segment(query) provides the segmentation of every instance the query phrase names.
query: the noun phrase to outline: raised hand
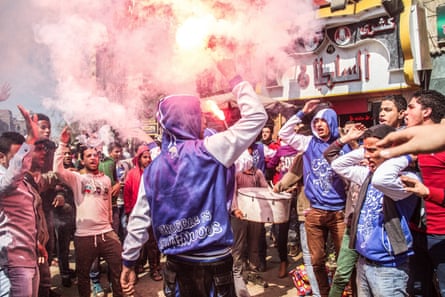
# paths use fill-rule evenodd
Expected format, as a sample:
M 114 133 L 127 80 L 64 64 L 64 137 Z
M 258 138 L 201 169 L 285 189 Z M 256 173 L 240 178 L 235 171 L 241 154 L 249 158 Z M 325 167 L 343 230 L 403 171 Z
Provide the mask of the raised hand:
M 441 151 L 445 150 L 445 126 L 442 124 L 430 125 L 414 126 L 390 133 L 383 139 L 377 142 L 377 145 L 384 148 L 380 153 L 381 156 L 385 158 L 390 158 L 411 153 L 428 153 Z
M 415 194 L 420 197 L 424 198 L 424 199 L 428 197 L 430 193 L 429 189 L 422 182 L 417 179 L 406 176 L 401 176 L 400 178 L 404 185 L 404 190 Z
M 321 101 L 318 99 L 314 99 L 307 101 L 304 106 L 302 110 L 304 114 L 308 114 L 312 112 L 318 105 Z
M 348 143 L 351 141 L 355 141 L 359 139 L 362 136 L 366 129 L 366 126 L 360 123 L 358 123 L 356 124 L 350 128 L 346 134 L 342 136 L 340 140 L 344 143 Z
M 70 142 L 71 134 L 71 132 L 68 126 L 67 126 L 65 127 L 64 127 L 60 135 L 60 141 L 65 144 Z
M 21 105 L 17 105 L 18 108 L 25 120 L 26 127 L 27 131 L 27 135 L 26 142 L 30 144 L 34 144 L 37 139 L 38 139 L 39 131 L 37 115 L 35 114 L 31 116 L 28 110 L 27 110 Z

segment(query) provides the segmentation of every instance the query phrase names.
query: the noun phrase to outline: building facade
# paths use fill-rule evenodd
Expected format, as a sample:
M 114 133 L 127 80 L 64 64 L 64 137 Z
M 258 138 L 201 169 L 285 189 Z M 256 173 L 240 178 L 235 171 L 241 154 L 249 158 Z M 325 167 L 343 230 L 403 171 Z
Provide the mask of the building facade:
M 296 62 L 280 75 L 275 84 L 269 84 L 262 89 L 266 94 L 279 100 L 290 101 L 298 105 L 309 99 L 320 99 L 330 101 L 340 116 L 340 123 L 351 120 L 374 124 L 378 117 L 379 102 L 387 95 L 401 94 L 408 99 L 415 90 L 429 87 L 433 65 L 429 45 L 430 34 L 427 25 L 427 16 L 429 12 L 422 3 L 411 0 L 374 0 L 336 1 L 314 0 L 314 4 L 318 7 L 317 16 L 322 25 L 322 29 L 311 36 L 304 36 L 297 38 L 291 55 Z

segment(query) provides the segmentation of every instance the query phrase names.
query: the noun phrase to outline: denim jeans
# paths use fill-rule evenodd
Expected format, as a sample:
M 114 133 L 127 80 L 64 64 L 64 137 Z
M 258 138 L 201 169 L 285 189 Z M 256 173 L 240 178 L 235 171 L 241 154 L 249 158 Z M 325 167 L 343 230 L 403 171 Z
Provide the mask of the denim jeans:
M 9 279 L 11 287 L 11 296 L 16 297 L 38 297 L 39 280 L 40 282 L 39 270 L 36 262 L 36 266 L 31 268 L 29 267 L 7 267 L 7 275 Z
M 166 297 L 174 297 L 178 296 L 185 297 L 236 297 L 232 270 L 233 261 L 231 256 L 219 261 L 213 262 L 187 262 L 172 256 L 167 256 L 167 259 L 164 274 L 164 293 Z
M 304 263 L 312 291 L 312 296 L 315 297 L 320 297 L 320 294 L 317 281 L 315 276 L 311 262 L 311 255 L 309 251 L 307 240 L 305 224 L 306 223 L 302 222 L 300 224 L 300 239 Z
M 364 258 L 360 256 L 357 265 L 357 278 L 358 296 L 363 297 L 408 297 L 407 287 L 409 272 L 409 262 L 407 261 L 397 267 L 387 267 L 368 264 Z
M 250 296 L 247 290 L 246 285 L 242 277 L 243 273 L 244 256 L 247 255 L 251 268 L 258 269 L 260 264 L 259 251 L 260 236 L 263 223 L 254 222 L 245 220 L 241 220 L 233 216 L 231 218 L 231 224 L 234 236 L 234 242 L 232 247 L 233 267 L 233 272 L 236 294 L 240 297 Z
M 445 235 L 436 235 L 428 234 L 427 237 L 428 249 L 437 277 L 439 286 L 440 294 L 441 296 L 445 296 L 445 239 Z
M 326 256 L 325 253 L 325 248 L 328 236 L 330 232 L 335 248 L 336 253 L 338 256 L 345 228 L 344 215 L 344 211 L 330 211 L 312 208 L 311 208 L 306 215 L 305 225 L 308 245 L 311 256 L 311 261 L 315 276 L 316 276 L 321 296 L 328 296 L 330 288 L 325 263 Z
M 342 242 L 339 254 L 337 260 L 337 266 L 330 291 L 329 292 L 329 297 L 341 297 L 345 288 L 351 279 L 356 263 L 358 259 L 359 255 L 355 250 L 349 248 L 350 236 L 350 229 L 346 227 Z
M 0 267 L 0 297 L 8 297 L 10 292 L 10 290 L 11 288 L 9 279 L 6 273 L 6 268 L 4 268 Z

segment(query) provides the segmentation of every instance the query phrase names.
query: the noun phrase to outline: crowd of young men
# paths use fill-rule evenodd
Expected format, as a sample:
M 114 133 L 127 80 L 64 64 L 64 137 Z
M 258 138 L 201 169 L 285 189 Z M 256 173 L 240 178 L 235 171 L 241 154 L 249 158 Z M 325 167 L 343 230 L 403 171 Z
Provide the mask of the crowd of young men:
M 199 98 L 189 95 L 173 95 L 165 97 L 159 104 L 158 120 L 164 131 L 159 156 L 146 162 L 137 172 L 138 191 L 133 190 L 131 211 L 124 212 L 123 189 L 126 174 L 119 165 L 119 145 L 109 146 L 111 161 L 102 162 L 97 148 L 84 146 L 78 151 L 82 172 L 78 172 L 68 157 L 71 137 L 69 128 L 64 128 L 56 146 L 50 140 L 50 120 L 42 115 L 31 116 L 25 108 L 18 106 L 27 124 L 27 136 L 5 131 L 0 137 L 0 296 L 53 296 L 49 267 L 54 256 L 58 257 L 63 285 L 70 286 L 73 273 L 68 267 L 69 238 L 64 232 L 73 233 L 79 296 L 90 297 L 92 281 L 95 296 L 104 296 L 103 290 L 91 276 L 93 263 L 101 258 L 107 262 L 109 284 L 114 296 L 132 295 L 135 291 L 135 266 L 141 262 L 140 252 L 149 237 L 155 237 L 160 252 L 167 256 L 163 272 L 165 296 L 249 296 L 245 288 L 238 290 L 232 274 L 242 266 L 243 252 L 237 248 L 235 264 L 232 259 L 233 234 L 231 224 L 244 227 L 242 211 L 231 204 L 236 187 L 235 162 L 250 147 L 251 164 L 241 172 L 250 174 L 259 172 L 272 182 L 278 183 L 271 173 L 290 166 L 293 160 L 270 166 L 274 156 L 281 147 L 292 148 L 292 157 L 300 161 L 304 193 L 310 204 L 304 211 L 304 225 L 310 259 L 305 259 L 307 266 L 313 268 L 314 296 L 339 296 L 349 282 L 355 283 L 356 296 L 445 296 L 445 233 L 443 221 L 445 217 L 445 183 L 442 177 L 445 161 L 442 143 L 432 144 L 435 154 L 424 153 L 423 144 L 418 143 L 408 151 L 395 151 L 389 146 L 397 135 L 409 144 L 420 137 L 414 126 L 439 129 L 437 125 L 445 116 L 445 97 L 436 91 L 421 91 L 414 93 L 407 105 L 402 96 L 389 96 L 382 101 L 379 124 L 368 128 L 357 122 L 340 133 L 335 110 L 317 100 L 310 100 L 280 128 L 278 143 L 271 141 L 272 129 L 268 127 L 262 142 L 254 143 L 266 123 L 267 115 L 250 84 L 237 75 L 233 61 L 223 61 L 218 64 L 219 69 L 229 81 L 241 112 L 241 119 L 225 131 L 204 137 Z M 265 269 L 264 225 L 255 225 L 255 237 L 248 240 L 256 254 L 251 263 L 258 272 Z M 330 286 L 325 265 L 328 234 L 332 240 L 338 260 L 338 270 Z M 279 277 L 287 273 L 287 254 L 280 257 Z M 303 134 L 294 128 L 304 121 L 309 122 L 311 133 Z M 279 232 L 287 238 L 289 226 L 288 222 Z M 156 260 L 154 276 L 159 280 L 159 261 Z M 235 230 L 236 239 L 246 240 L 247 236 Z M 51 172 L 47 168 L 49 158 L 55 161 Z M 151 150 L 146 147 L 141 149 L 140 155 Z

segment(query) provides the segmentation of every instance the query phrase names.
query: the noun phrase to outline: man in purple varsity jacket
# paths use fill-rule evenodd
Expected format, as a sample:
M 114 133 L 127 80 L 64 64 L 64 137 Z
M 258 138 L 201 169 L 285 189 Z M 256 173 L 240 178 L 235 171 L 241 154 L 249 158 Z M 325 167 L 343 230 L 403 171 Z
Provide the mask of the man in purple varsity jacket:
M 176 296 L 187 297 L 228 296 L 235 297 L 233 281 L 231 247 L 233 243 L 229 212 L 234 188 L 234 162 L 254 141 L 264 125 L 267 118 L 267 114 L 251 85 L 235 73 L 235 64 L 230 60 L 224 60 L 218 64 L 219 71 L 229 80 L 241 112 L 241 119 L 226 131 L 203 138 L 202 114 L 198 97 L 191 95 L 170 95 L 160 101 L 157 114 L 159 123 L 163 128 L 161 153 L 144 172 L 139 189 L 139 193 L 135 207 L 129 218 L 127 233 L 123 249 L 123 267 L 121 282 L 125 293 L 131 295 L 134 291 L 135 276 L 133 267 L 138 258 L 140 248 L 148 238 L 147 227 L 152 225 L 161 252 L 167 256 L 164 277 L 164 294 L 168 297 Z

